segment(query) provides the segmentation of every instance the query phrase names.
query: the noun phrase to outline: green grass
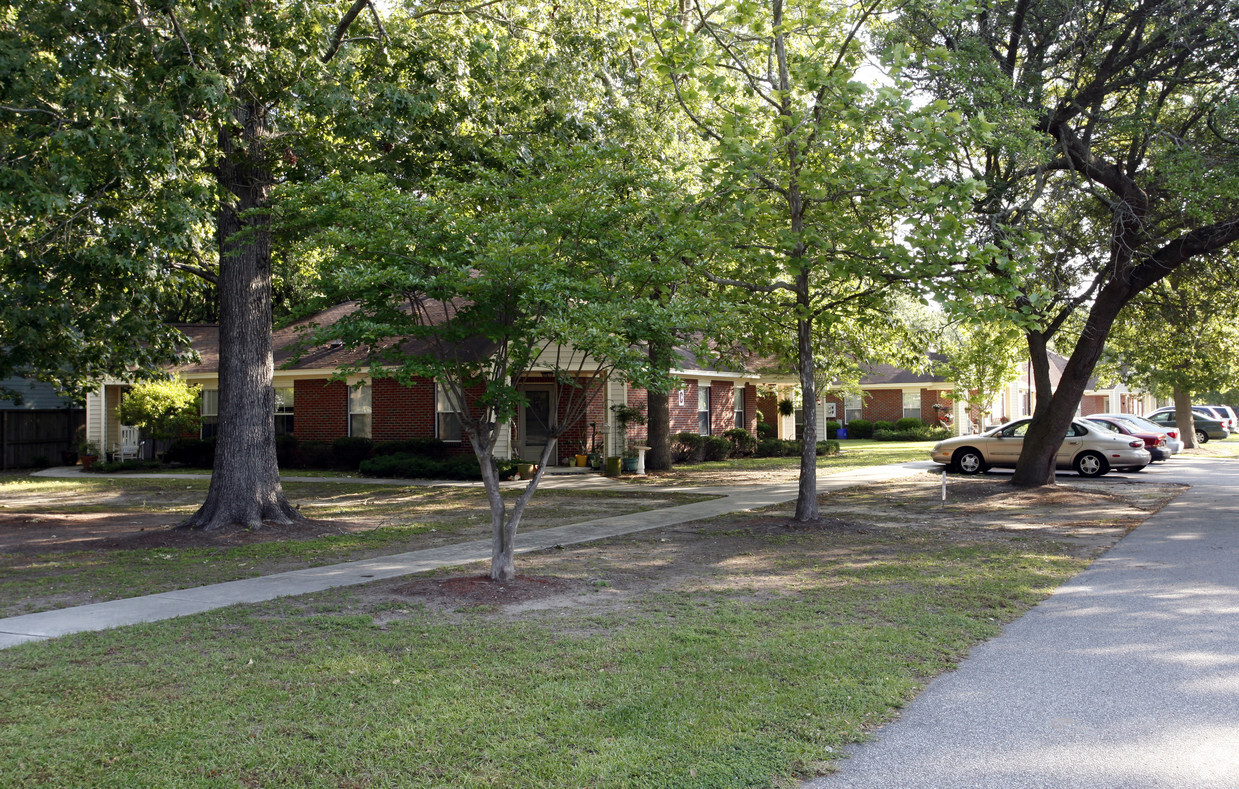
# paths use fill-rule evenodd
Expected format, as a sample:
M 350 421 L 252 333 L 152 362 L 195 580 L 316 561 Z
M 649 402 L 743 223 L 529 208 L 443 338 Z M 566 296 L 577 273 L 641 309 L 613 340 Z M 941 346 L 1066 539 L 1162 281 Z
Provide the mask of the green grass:
M 10 616 L 66 606 L 142 595 L 406 551 L 489 536 L 489 512 L 483 491 L 475 488 L 437 488 L 323 483 L 287 483 L 284 490 L 305 515 L 317 520 L 366 522 L 366 529 L 338 535 L 328 524 L 320 537 L 225 546 L 58 551 L 39 553 L 0 553 L 0 616 Z M 44 513 L 156 517 L 150 529 L 160 532 L 195 511 L 204 499 L 207 480 L 14 478 L 0 481 L 0 512 L 38 517 Z M 540 490 L 527 511 L 521 527 L 526 531 L 596 518 L 699 501 L 710 497 L 691 494 L 643 494 L 639 492 Z M 512 488 L 503 494 L 511 499 L 520 493 Z
M 340 787 L 766 787 L 808 772 L 903 705 L 923 683 L 1083 566 L 1051 545 L 1028 540 L 960 545 L 932 535 L 801 534 L 791 544 L 737 545 L 737 556 L 757 561 L 752 574 L 692 563 L 683 579 L 657 589 L 597 564 L 597 549 L 611 555 L 631 545 L 660 551 L 656 532 L 607 544 L 529 557 L 526 570 L 584 579 L 599 573 L 629 595 L 622 606 L 590 605 L 614 590 L 581 584 L 577 607 L 513 617 L 498 613 L 439 613 L 418 604 L 354 589 L 231 609 L 150 625 L 75 636 L 0 651 L 0 786 L 181 787 L 252 786 Z

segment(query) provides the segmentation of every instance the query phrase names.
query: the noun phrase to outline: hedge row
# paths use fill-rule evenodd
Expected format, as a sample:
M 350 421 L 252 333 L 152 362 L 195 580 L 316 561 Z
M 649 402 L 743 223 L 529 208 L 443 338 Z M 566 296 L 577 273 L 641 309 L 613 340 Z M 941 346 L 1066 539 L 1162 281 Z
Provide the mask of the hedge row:
M 436 459 L 422 454 L 402 453 L 384 453 L 360 462 L 360 472 L 366 476 L 398 478 L 427 479 L 482 480 L 480 464 L 475 456 L 457 456 L 444 459 Z M 516 461 L 496 461 L 496 467 L 501 479 L 508 479 L 516 473 Z
M 431 437 L 396 441 L 376 442 L 368 438 L 343 437 L 330 441 L 302 441 L 291 435 L 276 436 L 277 461 L 282 469 L 330 469 L 353 471 L 359 470 L 363 462 L 369 458 L 396 455 L 407 455 L 443 462 L 453 459 L 445 442 Z M 184 439 L 174 442 L 164 454 L 164 462 L 184 464 L 191 467 L 212 468 L 214 464 L 215 438 L 202 439 Z
M 800 455 L 803 446 L 801 441 L 772 438 L 756 439 L 744 429 L 736 428 L 724 432 L 723 436 L 704 436 L 689 432 L 679 433 L 672 436 L 671 449 L 673 461 L 677 463 L 690 463 L 714 461 L 752 456 L 759 457 L 783 457 Z M 839 442 L 832 440 L 817 443 L 817 455 L 836 454 L 839 450 Z

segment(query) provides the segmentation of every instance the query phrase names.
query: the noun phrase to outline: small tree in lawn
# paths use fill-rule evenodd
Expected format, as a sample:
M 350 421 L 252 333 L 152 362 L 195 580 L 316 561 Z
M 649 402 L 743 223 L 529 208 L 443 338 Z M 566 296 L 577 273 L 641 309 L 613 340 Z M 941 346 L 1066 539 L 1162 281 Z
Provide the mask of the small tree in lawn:
M 199 406 L 200 386 L 190 385 L 179 377 L 136 384 L 127 392 L 117 408 L 117 417 L 122 424 L 135 426 L 145 430 L 150 437 L 157 440 L 169 440 L 197 430 L 200 423 Z
M 492 579 L 514 578 L 514 540 L 521 518 L 562 435 L 588 424 L 587 415 L 609 377 L 618 376 L 639 387 L 666 391 L 670 377 L 652 368 L 640 341 L 671 326 L 691 325 L 688 319 L 651 300 L 629 296 L 636 288 L 676 276 L 678 266 L 650 262 L 681 260 L 682 249 L 664 249 L 675 234 L 652 220 L 661 215 L 663 193 L 623 154 L 587 151 L 547 154 L 538 163 L 516 162 L 505 172 L 478 171 L 468 184 L 444 180 L 427 182 L 415 193 L 380 177 L 327 182 L 289 194 L 290 216 L 304 223 L 308 240 L 334 255 L 334 274 L 339 293 L 354 300 L 355 312 L 312 336 L 316 344 L 333 338 L 366 350 L 366 359 L 342 375 L 363 370 L 410 385 L 435 379 L 458 415 L 461 430 L 478 458 L 492 516 Z M 536 475 L 510 508 L 500 492 L 495 449 L 527 401 L 519 382 L 535 371 L 542 380 L 554 381 L 561 396 L 541 454 Z
M 957 385 L 951 396 L 964 401 L 971 412 L 978 411 L 982 423 L 990 405 L 1001 388 L 1015 377 L 1021 362 L 1025 360 L 1022 330 L 1015 325 L 996 322 L 985 322 L 962 327 L 956 337 L 945 342 L 942 349 L 947 359 L 937 365 L 937 372 Z

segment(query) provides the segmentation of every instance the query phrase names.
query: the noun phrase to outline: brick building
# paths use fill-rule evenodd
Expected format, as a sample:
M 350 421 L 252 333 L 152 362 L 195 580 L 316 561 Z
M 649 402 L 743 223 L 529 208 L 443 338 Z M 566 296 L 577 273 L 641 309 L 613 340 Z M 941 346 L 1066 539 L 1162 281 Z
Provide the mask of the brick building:
M 300 331 L 309 321 L 328 325 L 348 308 L 341 305 L 273 333 L 276 432 L 307 441 L 328 441 L 345 436 L 363 436 L 378 441 L 436 437 L 464 453 L 472 452 L 445 389 L 429 378 L 416 377 L 403 382 L 387 377 L 352 375 L 342 379 L 339 370 L 363 360 L 362 352 L 334 342 L 296 352 Z M 570 422 L 575 425 L 559 438 L 557 454 L 562 458 L 588 451 L 593 440 L 605 454 L 618 454 L 625 448 L 610 407 L 626 403 L 647 410 L 647 392 L 615 379 L 594 378 L 587 370 L 581 381 L 588 389 L 557 382 L 550 371 L 534 370 L 517 384 L 529 402 L 501 434 L 496 457 L 536 457 L 546 442 L 546 426 Z M 673 374 L 680 383 L 670 394 L 671 432 L 707 432 L 715 435 L 737 425 L 756 430 L 758 386 L 789 380 L 702 363 L 688 350 L 678 350 Z M 201 324 L 178 327 L 188 336 L 201 361 L 176 369 L 177 374 L 202 388 L 202 436 L 214 435 L 218 421 L 218 327 Z M 88 421 L 99 435 L 118 431 L 114 410 L 128 384 L 114 381 L 106 383 L 87 399 Z M 630 426 L 628 440 L 639 444 L 647 436 L 647 427 Z

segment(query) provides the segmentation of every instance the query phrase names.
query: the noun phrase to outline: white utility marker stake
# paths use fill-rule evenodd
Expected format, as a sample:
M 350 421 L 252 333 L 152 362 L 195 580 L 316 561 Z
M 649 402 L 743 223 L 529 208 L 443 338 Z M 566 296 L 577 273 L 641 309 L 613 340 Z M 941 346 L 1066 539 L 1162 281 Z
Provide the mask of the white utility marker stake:
M 946 501 L 947 495 L 947 473 L 945 468 L 942 473 L 942 479 L 941 500 L 944 507 Z

